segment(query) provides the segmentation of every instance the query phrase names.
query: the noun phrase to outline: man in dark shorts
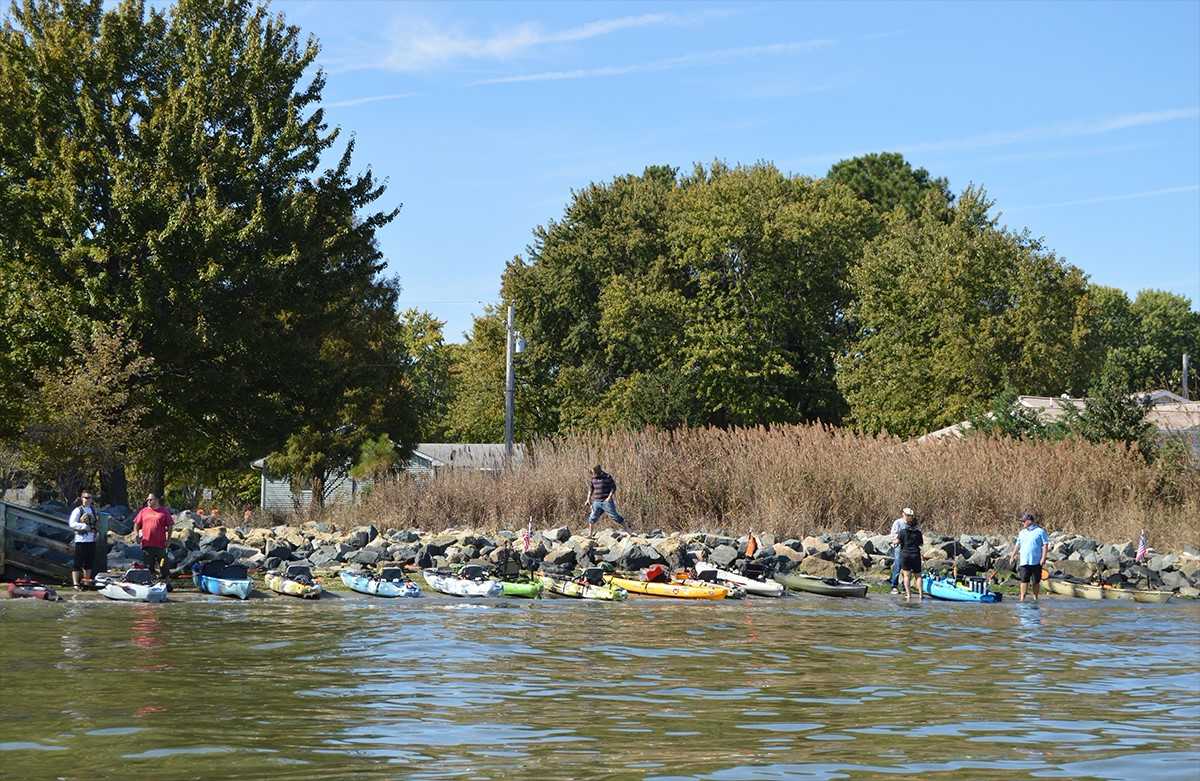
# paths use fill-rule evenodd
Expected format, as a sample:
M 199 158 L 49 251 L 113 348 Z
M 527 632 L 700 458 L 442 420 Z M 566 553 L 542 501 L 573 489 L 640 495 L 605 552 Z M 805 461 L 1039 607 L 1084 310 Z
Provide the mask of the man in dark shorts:
M 169 540 L 169 533 L 174 521 L 170 512 L 161 506 L 157 496 L 151 493 L 147 498 L 147 505 L 139 511 L 134 520 L 134 532 L 136 540 L 142 547 L 143 561 L 156 579 L 169 583 L 169 567 L 166 550 Z
M 1020 518 L 1021 527 L 1009 562 L 1016 564 L 1019 558 L 1017 571 L 1020 581 L 1020 592 L 1019 601 L 1025 601 L 1027 589 L 1031 590 L 1033 599 L 1038 600 L 1040 593 L 1041 574 L 1047 557 L 1049 539 L 1044 529 L 1039 525 L 1035 513 L 1025 511 Z
M 79 503 L 71 512 L 68 523 L 74 534 L 72 580 L 73 586 L 77 591 L 92 584 L 95 557 L 97 518 L 91 492 L 86 489 L 80 492 Z

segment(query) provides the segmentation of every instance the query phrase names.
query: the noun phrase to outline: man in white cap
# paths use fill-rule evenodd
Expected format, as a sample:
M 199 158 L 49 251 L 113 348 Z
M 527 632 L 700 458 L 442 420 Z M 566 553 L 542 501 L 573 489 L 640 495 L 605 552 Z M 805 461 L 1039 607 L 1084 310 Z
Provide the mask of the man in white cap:
M 892 540 L 892 551 L 891 590 L 891 594 L 899 594 L 898 590 L 900 571 L 900 563 L 899 532 L 908 527 L 908 521 L 915 515 L 910 507 L 904 507 L 901 516 L 893 521 L 890 532 Z

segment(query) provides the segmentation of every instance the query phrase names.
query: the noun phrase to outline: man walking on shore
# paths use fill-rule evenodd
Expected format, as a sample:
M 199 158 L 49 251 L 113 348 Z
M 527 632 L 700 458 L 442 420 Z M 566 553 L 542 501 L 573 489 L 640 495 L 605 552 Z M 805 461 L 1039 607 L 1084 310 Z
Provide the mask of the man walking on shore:
M 902 516 L 894 520 L 889 533 L 892 539 L 892 551 L 891 590 L 891 594 L 899 594 L 898 590 L 901 567 L 901 551 L 899 533 L 907 528 L 914 515 L 912 508 L 906 507 L 902 511 Z
M 589 487 L 589 497 L 584 506 L 590 507 L 590 513 L 587 520 L 589 525 L 588 537 L 593 535 L 595 523 L 599 520 L 602 514 L 607 514 L 621 527 L 626 527 L 625 520 L 616 509 L 614 498 L 616 487 L 616 483 L 612 476 L 605 472 L 600 465 L 596 465 L 592 471 Z
M 169 568 L 167 560 L 167 549 L 169 533 L 173 523 L 173 519 L 169 511 L 162 507 L 157 496 L 152 494 L 147 496 L 146 505 L 136 515 L 133 523 L 135 538 L 142 548 L 143 561 L 155 579 L 169 584 Z
M 1020 518 L 1022 528 L 1017 537 L 1016 545 L 1010 557 L 1010 563 L 1016 563 L 1019 554 L 1018 574 L 1020 579 L 1020 590 L 1019 601 L 1024 602 L 1026 595 L 1027 587 L 1031 586 L 1033 600 L 1037 601 L 1040 594 L 1041 573 L 1047 557 L 1049 539 L 1045 531 L 1038 523 L 1034 513 L 1026 512 Z

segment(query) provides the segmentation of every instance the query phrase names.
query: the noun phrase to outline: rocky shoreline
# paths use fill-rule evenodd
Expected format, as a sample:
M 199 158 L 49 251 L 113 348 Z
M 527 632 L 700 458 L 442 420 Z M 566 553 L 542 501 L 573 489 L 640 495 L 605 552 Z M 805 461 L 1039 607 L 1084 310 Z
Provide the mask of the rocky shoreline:
M 749 538 L 702 532 L 666 534 L 658 530 L 638 534 L 605 527 L 590 538 L 567 527 L 534 530 L 528 551 L 523 552 L 522 531 L 453 530 L 430 532 L 412 529 L 382 531 L 370 525 L 341 530 L 326 521 L 264 528 L 230 527 L 203 528 L 202 520 L 186 511 L 178 515 L 169 546 L 173 568 L 187 570 L 195 563 L 218 559 L 260 570 L 272 570 L 286 563 L 303 563 L 320 571 L 360 570 L 389 564 L 452 567 L 468 564 L 495 565 L 506 549 L 520 555 L 524 567 L 562 575 L 605 562 L 620 571 L 636 571 L 657 563 L 680 569 L 703 559 L 724 568 L 738 570 L 751 558 L 770 573 L 796 572 L 845 580 L 887 581 L 891 565 L 890 537 L 872 532 L 825 534 L 779 540 L 769 534 L 756 534 L 757 549 L 748 555 Z M 1141 562 L 1135 561 L 1135 544 L 1107 544 L 1078 535 L 1052 532 L 1046 569 L 1053 575 L 1134 588 L 1167 590 L 1184 597 L 1200 598 L 1200 551 L 1189 547 L 1175 553 L 1152 552 Z M 983 575 L 1000 584 L 1011 578 L 1011 541 L 982 535 L 930 536 L 923 552 L 926 571 L 950 571 L 956 562 L 959 575 Z M 141 549 L 124 536 L 110 532 L 109 567 L 120 570 L 141 559 Z

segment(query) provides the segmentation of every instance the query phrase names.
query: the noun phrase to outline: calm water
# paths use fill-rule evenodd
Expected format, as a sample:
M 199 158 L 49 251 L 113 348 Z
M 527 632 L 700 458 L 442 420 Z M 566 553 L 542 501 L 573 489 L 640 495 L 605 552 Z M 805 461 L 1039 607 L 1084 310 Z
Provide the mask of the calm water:
M 1044 778 L 1197 779 L 1200 769 L 1200 607 L 1050 599 L 1039 605 L 904 604 L 874 594 L 870 600 L 842 601 L 814 597 L 699 604 L 645 598 L 615 605 L 568 601 L 466 603 L 437 597 L 389 602 L 338 596 L 316 604 L 284 599 L 134 605 L 87 601 L 57 605 L 0 601 L 0 776 L 5 778 L 308 779 L 592 778 L 641 779 Z

